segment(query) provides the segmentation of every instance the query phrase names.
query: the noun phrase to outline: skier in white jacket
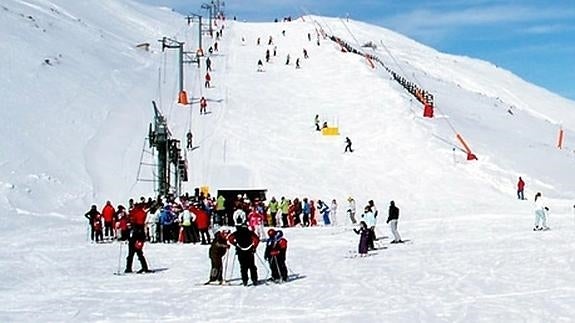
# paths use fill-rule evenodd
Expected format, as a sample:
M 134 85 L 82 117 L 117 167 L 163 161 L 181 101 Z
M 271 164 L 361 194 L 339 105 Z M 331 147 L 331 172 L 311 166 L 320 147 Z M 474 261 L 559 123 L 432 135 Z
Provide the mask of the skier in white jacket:
M 542 196 L 540 192 L 539 192 L 535 194 L 534 202 L 535 224 L 534 231 L 546 230 L 550 229 L 547 227 L 546 218 L 546 211 L 550 210 L 545 205 Z
M 357 222 L 355 217 L 356 211 L 355 201 L 351 196 L 347 198 L 349 199 L 348 200 L 347 213 L 352 223 L 352 225 L 355 225 Z

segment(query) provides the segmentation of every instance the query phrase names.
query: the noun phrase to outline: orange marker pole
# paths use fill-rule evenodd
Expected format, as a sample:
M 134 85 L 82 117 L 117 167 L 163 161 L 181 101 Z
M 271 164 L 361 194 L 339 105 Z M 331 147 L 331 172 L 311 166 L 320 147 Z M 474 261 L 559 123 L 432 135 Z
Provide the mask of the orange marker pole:
M 371 59 L 367 56 L 365 56 L 365 57 L 372 69 L 375 69 L 375 66 Z
M 563 147 L 564 133 L 564 132 L 562 128 L 561 127 L 559 131 L 557 147 L 560 149 L 564 148 Z
M 467 160 L 477 160 L 477 159 L 476 155 L 473 154 L 471 150 L 467 144 L 463 139 L 459 133 L 457 133 L 456 136 L 465 149 L 467 153 Z

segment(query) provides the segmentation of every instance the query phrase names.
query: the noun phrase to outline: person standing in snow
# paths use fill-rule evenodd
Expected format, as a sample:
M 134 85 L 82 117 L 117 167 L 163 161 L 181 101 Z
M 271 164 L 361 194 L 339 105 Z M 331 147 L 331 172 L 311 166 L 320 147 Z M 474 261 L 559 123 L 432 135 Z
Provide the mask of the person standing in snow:
M 257 71 L 259 72 L 263 72 L 263 63 L 261 59 L 259 61 L 258 59 L 257 67 Z
M 542 196 L 540 192 L 539 192 L 535 194 L 534 201 L 535 223 L 534 231 L 547 230 L 549 229 L 546 222 L 546 212 L 550 210 L 549 209 L 544 203 Z
M 128 226 L 128 214 L 125 209 L 124 205 L 119 205 L 115 215 L 116 225 L 118 240 L 122 241 L 126 241 L 128 238 L 129 229 Z
M 518 199 L 522 200 L 526 199 L 524 197 L 524 191 L 525 183 L 520 176 L 517 185 L 517 193 Z
M 344 152 L 350 151 L 348 152 L 352 153 L 353 152 L 352 147 L 351 148 L 352 144 L 352 143 L 349 137 L 346 137 L 345 141 L 346 145 Z
M 320 123 L 319 115 L 316 114 L 315 119 L 314 117 L 314 122 L 316 127 L 316 131 L 321 131 L 319 123 Z
M 287 54 L 286 61 L 285 65 L 289 65 L 290 63 L 290 54 Z
M 248 216 L 248 222 L 250 230 L 254 232 L 260 239 L 264 239 L 265 237 L 265 232 L 263 226 L 263 214 L 259 213 L 256 207 L 252 207 L 252 209 Z
M 203 95 L 200 99 L 200 114 L 207 114 L 207 101 Z
M 148 215 L 146 219 L 147 232 L 148 238 L 151 243 L 155 243 L 157 242 L 157 238 L 158 236 L 157 231 L 159 219 L 160 211 L 158 206 L 154 205 L 150 210 Z
M 125 273 L 132 273 L 132 268 L 133 258 L 135 254 L 137 255 L 141 265 L 141 269 L 137 273 L 146 273 L 151 272 L 148 267 L 147 262 L 143 254 L 143 247 L 146 239 L 145 232 L 141 226 L 135 226 L 131 228 L 128 241 L 128 255 L 126 259 L 126 264 Z
M 191 150 L 193 147 L 193 135 L 191 131 L 191 130 L 186 134 L 187 142 L 187 149 Z
M 210 276 L 208 283 L 212 282 L 217 281 L 221 284 L 223 283 L 223 263 L 222 259 L 226 253 L 229 247 L 227 240 L 229 233 L 228 229 L 216 232 L 213 240 L 209 249 L 209 256 L 211 261 L 211 265 Z
M 304 47 L 303 52 L 304 59 L 308 59 L 309 58 L 307 50 L 306 50 Z
M 211 64 L 212 63 L 210 58 L 208 56 L 205 61 L 206 65 L 206 72 L 211 71 L 212 71 Z
M 205 87 L 210 89 L 211 85 L 210 80 L 211 82 L 211 77 L 209 73 L 210 72 L 206 72 L 205 79 Z
M 88 219 L 90 228 L 91 236 L 91 241 L 94 242 L 99 242 L 99 238 L 100 238 L 98 231 L 98 225 L 100 228 L 100 232 L 101 230 L 101 213 L 97 210 L 97 206 L 92 204 L 91 208 L 84 216 Z
M 228 241 L 232 246 L 236 247 L 236 252 L 238 260 L 240 264 L 241 277 L 244 286 L 247 286 L 248 282 L 248 272 L 249 270 L 253 285 L 258 285 L 258 279 L 257 268 L 255 264 L 254 254 L 256 253 L 257 247 L 260 241 L 256 234 L 248 229 L 247 225 L 244 224 L 236 227 L 236 231 L 228 237 Z
M 114 218 L 115 210 L 111 203 L 111 201 L 107 201 L 105 206 L 103 207 L 102 212 L 102 216 L 104 220 L 104 236 L 108 239 L 110 240 L 115 238 L 114 229 Z
M 333 225 L 336 226 L 337 224 L 337 207 L 338 207 L 336 199 L 333 199 L 331 204 L 330 207 L 330 212 Z
M 387 222 L 390 226 L 390 228 L 394 237 L 394 240 L 390 243 L 403 243 L 403 242 L 397 228 L 398 227 L 399 209 L 395 205 L 394 201 L 390 201 L 389 211 L 388 216 Z
M 281 198 L 279 207 L 281 211 L 282 225 L 284 228 L 289 226 L 288 218 L 289 210 L 289 203 L 286 198 L 282 196 Z
M 265 57 L 266 63 L 269 63 L 270 57 L 270 50 L 268 49 L 266 49 L 266 52 Z
M 357 222 L 355 216 L 356 212 L 356 208 L 355 201 L 351 196 L 349 197 L 348 198 L 348 204 L 347 209 L 346 211 L 349 217 L 352 224 L 353 225 L 355 225 Z
M 364 207 L 364 212 L 362 215 L 362 220 L 366 225 L 369 232 L 368 239 L 368 248 L 372 250 L 376 249 L 375 248 L 374 244 L 375 238 L 375 219 L 374 214 L 369 205 L 368 205 Z
M 217 199 L 216 202 L 216 215 L 215 220 L 214 222 L 220 226 L 222 226 L 226 217 L 226 212 L 225 203 L 226 199 L 220 194 Z
M 302 209 L 303 215 L 303 226 L 307 226 L 306 227 L 310 226 L 310 212 L 311 214 L 310 204 L 307 198 L 303 198 L 303 205 Z
M 278 213 L 279 208 L 279 204 L 275 198 L 275 197 L 276 196 L 272 197 L 267 207 L 267 211 L 269 216 L 268 222 L 269 226 L 275 227 L 277 226 L 279 222 L 277 221 L 276 216 Z
M 317 208 L 323 219 L 324 225 L 331 225 L 330 214 L 330 210 L 329 208 L 323 201 L 319 200 L 317 202 Z
M 300 63 L 300 59 L 299 56 L 296 60 L 295 64 L 295 68 L 298 69 L 300 69 L 301 68 Z
M 355 233 L 360 235 L 360 238 L 358 246 L 358 252 L 362 257 L 366 255 L 367 255 L 369 247 L 369 235 L 370 235 L 368 227 L 367 229 L 367 225 L 363 220 L 362 222 L 361 220 L 359 229 L 352 229 Z
M 264 253 L 264 259 L 268 261 L 270 267 L 272 279 L 276 282 L 282 281 L 285 282 L 288 280 L 288 272 L 287 267 L 285 263 L 286 259 L 287 247 L 287 240 L 283 236 L 283 232 L 280 230 L 269 229 L 267 233 L 268 237 L 266 245 L 266 249 Z
M 199 238 L 196 232 L 194 237 L 198 242 L 201 238 L 201 244 L 206 245 L 211 243 L 210 239 L 211 239 L 209 232 L 210 221 L 210 217 L 207 211 L 200 206 L 198 203 L 190 207 L 190 211 L 195 215 L 195 223 L 192 223 L 192 228 L 195 233 L 196 229 L 199 231 Z M 193 227 L 195 224 L 195 228 Z
M 192 238 L 192 231 L 191 227 L 192 223 L 195 219 L 194 220 L 195 216 L 189 209 L 185 208 L 179 215 L 179 221 L 180 229 L 179 242 L 186 243 L 194 242 L 194 243 L 198 242 Z

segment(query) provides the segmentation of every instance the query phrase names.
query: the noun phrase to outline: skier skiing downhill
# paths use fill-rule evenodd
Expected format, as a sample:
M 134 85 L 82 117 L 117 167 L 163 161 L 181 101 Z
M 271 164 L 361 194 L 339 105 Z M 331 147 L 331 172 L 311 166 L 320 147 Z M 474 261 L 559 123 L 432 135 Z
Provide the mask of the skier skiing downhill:
M 211 82 L 211 77 L 209 73 L 207 72 L 206 71 L 205 80 L 205 87 L 210 89 L 211 85 L 210 80 Z
M 288 272 L 287 267 L 285 263 L 286 259 L 287 244 L 287 240 L 283 237 L 283 233 L 281 230 L 269 229 L 267 233 L 268 237 L 266 245 L 266 249 L 264 255 L 264 259 L 268 261 L 270 267 L 272 279 L 276 282 L 280 282 L 280 280 L 285 283 L 288 279 Z
M 345 141 L 346 145 L 344 152 L 350 151 L 348 152 L 352 153 L 353 151 L 352 147 L 352 143 L 349 137 L 346 137 Z
M 206 72 L 211 71 L 212 71 L 211 64 L 211 59 L 208 57 L 207 57 L 205 62 L 206 64 Z
M 203 95 L 200 99 L 200 114 L 207 114 L 207 109 L 206 111 L 207 105 L 207 101 Z
M 190 150 L 193 148 L 193 135 L 191 131 L 191 130 L 186 134 L 187 142 L 187 149 Z
M 238 260 L 240 264 L 241 277 L 244 286 L 247 286 L 248 282 L 248 272 L 249 270 L 253 285 L 258 285 L 258 279 L 257 268 L 255 264 L 254 254 L 260 241 L 256 234 L 248 229 L 247 225 L 244 224 L 236 227 L 236 231 L 228 237 L 228 242 L 232 245 L 236 247 L 236 252 Z
M 549 230 L 549 227 L 547 225 L 546 216 L 546 212 L 550 210 L 549 209 L 544 203 L 541 192 L 537 192 L 534 198 L 535 225 L 533 231 Z

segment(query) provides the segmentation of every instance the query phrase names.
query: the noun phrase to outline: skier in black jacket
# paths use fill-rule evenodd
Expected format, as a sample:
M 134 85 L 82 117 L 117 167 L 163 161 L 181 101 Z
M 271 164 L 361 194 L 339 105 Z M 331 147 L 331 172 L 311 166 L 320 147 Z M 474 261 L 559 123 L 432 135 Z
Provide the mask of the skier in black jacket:
M 84 215 L 89 221 L 89 223 L 91 234 L 91 240 L 93 241 L 98 238 L 97 235 L 97 225 L 96 225 L 100 219 L 101 213 L 97 210 L 97 206 L 96 205 L 92 205 L 90 210 Z
M 386 223 L 389 223 L 393 236 L 394 234 L 394 240 L 390 243 L 403 243 L 403 242 L 397 229 L 399 213 L 399 210 L 395 205 L 394 201 L 390 201 L 389 211 L 389 215 Z
M 247 287 L 248 281 L 248 270 L 250 271 L 251 279 L 254 285 L 257 285 L 258 281 L 257 268 L 255 264 L 254 254 L 260 241 L 256 234 L 248 229 L 247 225 L 244 224 L 236 227 L 236 231 L 229 236 L 228 240 L 230 244 L 236 247 L 236 252 L 240 267 L 243 285 Z
M 146 260 L 143 254 L 143 248 L 146 238 L 145 232 L 143 228 L 136 226 L 131 229 L 130 232 L 128 242 L 128 255 L 126 259 L 126 266 L 125 273 L 131 273 L 134 254 L 137 254 L 139 260 L 141 265 L 141 269 L 136 273 L 146 273 L 151 272 L 148 268 Z

